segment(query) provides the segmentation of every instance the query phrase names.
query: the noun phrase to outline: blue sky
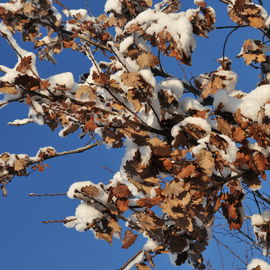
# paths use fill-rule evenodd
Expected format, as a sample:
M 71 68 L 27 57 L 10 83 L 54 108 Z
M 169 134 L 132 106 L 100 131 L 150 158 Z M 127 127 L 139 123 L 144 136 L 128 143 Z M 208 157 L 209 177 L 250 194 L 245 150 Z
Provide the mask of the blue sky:
M 115 171 L 118 170 L 123 150 L 109 150 L 104 147 L 99 147 L 81 154 L 59 158 L 45 162 L 51 166 L 43 172 L 35 172 L 27 177 L 16 177 L 8 187 L 8 198 L 0 198 L 1 211 L 0 228 L 0 269 L 14 270 L 77 269 L 99 269 L 106 270 L 118 268 L 140 249 L 140 241 L 127 250 L 121 249 L 121 242 L 116 240 L 111 248 L 105 241 L 97 241 L 90 232 L 80 233 L 72 229 L 67 229 L 61 224 L 42 225 L 41 221 L 46 220 L 62 219 L 73 214 L 78 202 L 64 196 L 54 197 L 41 197 L 35 198 L 26 196 L 31 192 L 38 193 L 59 193 L 66 192 L 69 186 L 76 181 L 90 180 L 96 182 L 104 181 L 106 184 L 112 176 L 111 172 L 101 167 L 107 167 Z M 73 134 L 66 138 L 60 138 L 56 132 L 52 133 L 48 127 L 32 124 L 22 127 L 7 126 L 7 122 L 27 116 L 28 111 L 26 106 L 21 104 L 11 104 L 0 111 L 0 152 L 23 153 L 34 155 L 41 146 L 53 146 L 59 151 L 68 150 L 82 146 L 86 143 L 87 139 L 80 140 L 77 133 Z M 217 30 L 210 34 L 208 39 L 197 38 L 197 48 L 193 56 L 193 64 L 191 68 L 184 67 L 188 77 L 213 70 L 218 66 L 216 59 L 222 56 L 223 42 L 229 30 Z M 239 29 L 232 36 L 227 45 L 226 55 L 233 59 L 233 69 L 238 73 L 239 79 L 237 88 L 247 92 L 254 89 L 258 80 L 258 71 L 244 65 L 243 60 L 234 58 L 239 52 L 243 41 L 248 38 L 259 38 L 258 31 L 247 29 Z M 75 78 L 89 70 L 89 62 L 83 55 L 67 51 L 57 57 L 58 65 L 44 62 L 38 64 L 40 75 L 44 77 L 67 71 L 73 72 Z M 1 64 L 12 67 L 16 62 L 16 56 L 4 40 L 0 38 Z M 218 17 L 217 26 L 234 24 L 225 16 L 226 6 L 216 0 L 208 1 L 209 5 L 214 4 Z M 183 71 L 175 61 L 162 57 L 164 69 L 183 79 Z M 105 0 L 99 1 L 88 0 L 88 6 L 95 16 L 102 12 Z M 205 256 L 213 259 L 215 269 L 220 269 L 218 249 L 213 244 Z M 168 257 L 164 255 L 156 258 L 157 269 L 177 269 L 169 263 Z M 62 3 L 71 8 L 86 8 L 86 0 L 67 0 Z M 228 255 L 225 251 L 223 260 L 227 266 L 232 266 L 232 261 L 227 260 Z M 183 9 L 193 6 L 190 0 L 183 0 Z M 28 43 L 22 46 L 27 49 L 31 48 Z M 266 9 L 270 12 L 270 4 L 267 2 Z M 192 269 L 187 266 L 178 269 Z

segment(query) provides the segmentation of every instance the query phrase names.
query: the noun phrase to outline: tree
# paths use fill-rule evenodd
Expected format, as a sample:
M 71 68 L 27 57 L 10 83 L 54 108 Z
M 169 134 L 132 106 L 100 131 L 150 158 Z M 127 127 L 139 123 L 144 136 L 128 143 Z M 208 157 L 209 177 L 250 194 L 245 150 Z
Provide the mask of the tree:
M 17 55 L 18 61 L 14 67 L 0 66 L 2 73 L 0 91 L 4 96 L 0 104 L 2 108 L 14 102 L 24 103 L 29 109 L 28 118 L 14 121 L 9 125 L 24 125 L 30 123 L 46 125 L 53 131 L 60 128 L 59 135 L 65 137 L 79 130 L 81 137 L 88 137 L 90 143 L 77 149 L 59 152 L 52 147 L 41 147 L 36 155 L 4 153 L 0 154 L 0 182 L 3 195 L 7 196 L 8 185 L 15 176 L 26 176 L 33 170 L 43 172 L 47 165 L 43 161 L 66 155 L 83 152 L 103 144 L 113 148 L 125 148 L 120 167 L 108 184 L 85 181 L 73 183 L 67 193 L 68 198 L 81 200 L 74 215 L 61 220 L 44 222 L 62 222 L 67 227 L 82 231 L 91 230 L 96 237 L 111 243 L 114 237 L 121 238 L 123 248 L 128 249 L 136 240 L 139 233 L 148 238 L 143 248 L 122 266 L 122 270 L 135 267 L 139 270 L 153 269 L 155 256 L 163 253 L 170 254 L 172 262 L 179 266 L 187 262 L 197 269 L 211 269 L 211 265 L 203 260 L 203 252 L 207 248 L 211 234 L 222 247 L 231 250 L 216 236 L 222 231 L 248 244 L 247 257 L 251 261 L 255 249 L 267 257 L 269 253 L 270 237 L 270 201 L 262 186 L 262 181 L 267 180 L 266 172 L 269 168 L 269 138 L 270 62 L 268 42 L 270 37 L 270 20 L 262 0 L 255 4 L 250 0 L 220 0 L 227 8 L 227 14 L 233 25 L 216 26 L 215 4 L 211 7 L 201 0 L 186 4 L 190 8 L 181 10 L 181 4 L 174 0 L 155 1 L 149 0 L 106 0 L 105 13 L 97 17 L 89 15 L 85 9 L 71 10 L 59 1 L 41 0 L 30 1 L 20 0 L 0 4 L 0 33 Z M 197 37 L 212 39 L 210 33 L 222 29 L 230 29 L 224 37 L 224 43 L 218 42 L 222 50 L 216 70 L 203 73 L 190 78 L 186 76 L 178 77 L 164 68 L 167 61 L 176 60 L 183 70 L 183 65 L 192 67 L 192 55 L 195 50 Z M 258 38 L 253 40 L 253 34 L 240 45 L 237 57 L 256 72 L 260 71 L 260 79 L 252 92 L 236 90 L 237 74 L 232 68 L 232 61 L 226 55 L 226 50 L 231 34 L 244 28 L 254 29 Z M 56 64 L 55 55 L 67 49 L 81 53 L 91 61 L 91 69 L 76 82 L 71 72 L 53 75 L 46 79 L 40 76 L 36 64 L 36 57 Z M 246 269 L 270 269 L 267 263 L 257 259 L 252 261 Z M 26 51 L 17 39 L 20 32 L 23 42 L 32 42 L 34 49 Z M 232 252 L 244 264 L 248 263 Z M 223 226 L 225 218 L 227 225 Z

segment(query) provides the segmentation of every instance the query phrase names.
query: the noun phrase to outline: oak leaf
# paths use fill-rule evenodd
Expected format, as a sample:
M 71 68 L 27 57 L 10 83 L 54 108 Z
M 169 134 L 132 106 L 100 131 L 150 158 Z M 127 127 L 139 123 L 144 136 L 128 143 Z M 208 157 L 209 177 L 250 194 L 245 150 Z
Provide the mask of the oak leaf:
M 18 93 L 18 92 L 15 86 L 10 85 L 6 84 L 8 85 L 1 85 L 0 88 L 0 93 L 7 94 L 12 94 L 14 95 Z
M 151 268 L 145 264 L 143 263 L 138 263 L 140 264 L 135 264 L 135 265 L 137 269 L 138 270 L 151 270 Z
M 20 62 L 16 68 L 16 71 L 23 73 L 27 73 L 25 72 L 31 68 L 32 61 L 32 57 L 30 56 L 26 56 L 22 58 Z
M 117 198 L 123 199 L 124 198 L 128 198 L 131 193 L 129 189 L 129 188 L 125 185 L 120 184 L 115 187 L 114 187 L 112 191 L 113 195 Z
M 196 161 L 199 166 L 204 170 L 207 175 L 208 173 L 208 175 L 212 173 L 212 168 L 213 168 L 215 164 L 214 163 L 214 159 L 211 152 L 204 149 L 203 148 L 200 152 L 195 155 Z
M 140 54 L 136 61 L 138 65 L 142 68 L 147 67 L 152 67 L 157 65 L 159 61 L 158 62 L 158 58 L 151 53 L 144 53 Z
M 27 160 L 23 159 L 17 159 L 16 161 L 15 159 L 14 166 L 14 170 L 18 172 L 24 170 L 25 170 L 25 169 L 27 165 Z
M 187 165 L 186 167 L 182 168 L 180 172 L 177 175 L 178 178 L 184 178 L 191 177 L 193 173 L 195 170 L 195 166 L 191 164 Z
M 137 235 L 135 235 L 131 230 L 127 230 L 125 233 L 124 239 L 122 241 L 122 248 L 127 249 L 135 242 L 137 237 L 139 236 Z
M 86 186 L 82 188 L 81 187 L 81 192 L 85 194 L 85 195 L 90 197 L 95 198 L 99 195 L 99 189 L 93 185 L 90 185 Z

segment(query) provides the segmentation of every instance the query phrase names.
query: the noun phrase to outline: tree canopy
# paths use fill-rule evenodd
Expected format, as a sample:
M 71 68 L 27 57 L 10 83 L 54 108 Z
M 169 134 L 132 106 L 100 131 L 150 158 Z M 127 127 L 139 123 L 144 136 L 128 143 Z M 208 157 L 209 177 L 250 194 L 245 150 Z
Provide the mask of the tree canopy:
M 5 152 L 0 154 L 0 183 L 3 195 L 7 197 L 9 184 L 16 176 L 28 176 L 33 169 L 42 172 L 48 166 L 44 161 L 61 156 L 80 153 L 98 147 L 103 144 L 110 148 L 124 148 L 124 153 L 118 170 L 112 177 L 101 182 L 83 181 L 72 184 L 66 194 L 71 199 L 78 199 L 78 204 L 75 214 L 58 221 L 47 222 L 62 222 L 68 228 L 74 228 L 78 231 L 90 231 L 99 239 L 112 243 L 113 237 L 122 240 L 122 248 L 128 249 L 141 234 L 147 239 L 141 250 L 121 266 L 120 270 L 127 270 L 135 267 L 139 270 L 148 270 L 154 268 L 155 255 L 169 254 L 172 263 L 179 266 L 188 263 L 196 269 L 212 269 L 210 264 L 204 261 L 203 252 L 207 249 L 211 237 L 217 238 L 213 226 L 218 226 L 220 219 L 226 220 L 226 225 L 220 226 L 218 231 L 235 235 L 247 245 L 248 270 L 270 270 L 270 265 L 259 259 L 252 259 L 255 251 L 266 257 L 270 255 L 270 202 L 265 185 L 270 164 L 270 60 L 268 43 L 270 38 L 270 19 L 263 1 L 239 0 L 219 0 L 227 9 L 227 13 L 221 14 L 231 19 L 231 25 L 217 25 L 219 18 L 216 14 L 214 2 L 212 7 L 202 0 L 189 1 L 167 0 L 162 1 L 142 0 L 107 0 L 104 9 L 105 13 L 95 16 L 85 9 L 69 9 L 68 5 L 57 0 L 19 0 L 0 3 L 0 34 L 17 56 L 17 62 L 12 68 L 0 64 L 0 71 L 4 74 L 0 77 L 1 109 L 15 102 L 24 104 L 30 109 L 27 118 L 14 120 L 8 124 L 18 126 L 34 123 L 46 126 L 63 138 L 77 131 L 79 138 L 88 137 L 88 144 L 76 149 L 59 152 L 52 146 L 41 146 L 35 156 Z M 81 53 L 90 61 L 89 70 L 76 81 L 71 71 L 42 78 L 36 63 L 38 58 L 58 66 L 56 59 L 64 50 Z M 221 48 L 216 69 L 211 71 L 204 62 L 205 73 L 189 76 L 185 71 L 185 66 L 192 70 L 192 57 L 199 38 L 207 38 Z M 252 91 L 236 90 L 239 72 L 233 69 L 232 58 L 236 61 L 242 61 L 253 70 L 258 79 Z M 238 49 L 238 55 L 228 55 L 226 50 L 232 33 L 250 28 L 250 35 Z M 168 61 L 175 61 L 183 72 L 181 77 L 165 67 Z M 211 32 L 227 30 L 222 41 L 211 40 Z M 26 50 L 26 42 L 31 43 L 31 48 Z M 258 38 L 254 40 L 252 31 L 256 32 Z

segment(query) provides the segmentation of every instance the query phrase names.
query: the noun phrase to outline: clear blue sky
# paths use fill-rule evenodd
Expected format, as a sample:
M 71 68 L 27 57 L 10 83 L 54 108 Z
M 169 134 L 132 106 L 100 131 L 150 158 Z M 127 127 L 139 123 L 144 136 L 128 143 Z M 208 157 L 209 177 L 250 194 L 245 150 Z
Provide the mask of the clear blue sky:
M 72 229 L 67 229 L 61 224 L 42 224 L 41 220 L 62 219 L 73 214 L 78 202 L 64 196 L 58 197 L 45 197 L 35 198 L 26 196 L 31 192 L 38 193 L 59 193 L 66 192 L 69 186 L 76 181 L 91 180 L 97 182 L 103 181 L 107 183 L 113 174 L 101 167 L 105 166 L 115 171 L 119 168 L 122 150 L 108 150 L 103 146 L 78 155 L 68 156 L 48 161 L 50 167 L 41 173 L 35 172 L 27 177 L 16 177 L 8 187 L 8 198 L 0 198 L 1 211 L 0 228 L 0 269 L 7 270 L 45 270 L 63 269 L 68 270 L 95 269 L 109 270 L 118 268 L 140 249 L 140 241 L 128 250 L 121 249 L 121 242 L 116 240 L 111 248 L 105 241 L 96 240 L 91 232 L 80 233 Z M 23 153 L 34 155 L 39 148 L 45 146 L 53 146 L 59 151 L 67 150 L 83 146 L 88 140 L 80 140 L 77 133 L 65 138 L 60 138 L 56 132 L 52 133 L 48 127 L 31 124 L 24 127 L 18 127 L 6 126 L 9 121 L 24 118 L 28 112 L 27 107 L 20 104 L 12 104 L 0 111 L 0 152 Z M 214 70 L 217 66 L 216 59 L 222 56 L 223 42 L 229 30 L 218 30 L 210 34 L 209 39 L 197 38 L 197 48 L 193 56 L 193 66 L 189 68 L 184 67 L 189 78 L 200 73 Z M 249 91 L 255 88 L 257 80 L 258 72 L 243 64 L 243 60 L 233 58 L 239 53 L 243 40 L 256 37 L 257 30 L 241 29 L 234 33 L 227 46 L 226 55 L 233 59 L 233 68 L 239 75 L 238 89 Z M 59 65 L 43 62 L 38 64 L 39 72 L 43 78 L 62 72 L 72 71 L 76 80 L 81 73 L 88 72 L 90 63 L 84 56 L 67 50 L 57 58 Z M 85 8 L 87 1 L 91 11 L 96 15 L 102 12 L 105 1 L 66 0 L 62 3 L 71 8 Z M 1 64 L 13 67 L 16 63 L 16 56 L 4 40 L 0 39 Z M 216 25 L 234 25 L 225 15 L 226 9 L 225 5 L 216 0 L 208 0 L 209 5 L 213 4 L 217 9 L 218 20 Z M 176 62 L 163 57 L 163 68 L 183 79 L 183 73 Z M 221 269 L 218 263 L 220 258 L 216 246 L 212 244 L 205 256 L 214 259 L 215 269 Z M 164 255 L 156 258 L 157 269 L 176 269 L 169 262 L 168 257 Z M 191 0 L 183 0 L 183 9 L 193 6 Z M 232 262 L 227 260 L 228 254 L 225 253 L 223 260 L 228 264 L 225 270 L 230 268 Z M 270 12 L 270 4 L 267 2 L 266 8 Z M 188 266 L 178 268 L 189 270 Z M 24 48 L 29 49 L 29 43 Z M 240 256 L 244 255 L 239 251 Z

